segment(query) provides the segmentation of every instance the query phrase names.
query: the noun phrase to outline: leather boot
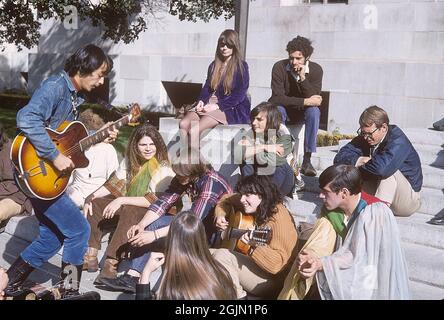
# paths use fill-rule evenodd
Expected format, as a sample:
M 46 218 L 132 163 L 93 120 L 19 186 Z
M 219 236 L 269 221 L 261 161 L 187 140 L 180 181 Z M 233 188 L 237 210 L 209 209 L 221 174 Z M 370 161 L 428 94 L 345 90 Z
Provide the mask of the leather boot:
M 7 273 L 9 280 L 8 285 L 4 291 L 6 295 L 10 296 L 14 296 L 22 291 L 22 285 L 29 275 L 34 269 L 30 264 L 23 260 L 21 256 L 19 256 L 7 271 Z
M 119 260 L 112 258 L 107 257 L 101 270 L 101 271 L 94 281 L 94 284 L 102 284 L 102 280 L 103 278 L 114 279 L 117 277 L 117 272 L 119 261 Z
M 83 266 L 82 270 L 86 270 L 89 272 L 94 272 L 98 271 L 99 267 L 99 264 L 97 256 L 98 254 L 98 249 L 90 247 L 89 246 L 86 253 L 85 253 Z
M 66 263 L 62 261 L 61 279 L 61 283 L 59 287 L 60 297 L 62 299 L 69 298 L 75 296 L 80 296 L 79 290 L 82 273 L 82 269 L 83 265 L 74 265 Z

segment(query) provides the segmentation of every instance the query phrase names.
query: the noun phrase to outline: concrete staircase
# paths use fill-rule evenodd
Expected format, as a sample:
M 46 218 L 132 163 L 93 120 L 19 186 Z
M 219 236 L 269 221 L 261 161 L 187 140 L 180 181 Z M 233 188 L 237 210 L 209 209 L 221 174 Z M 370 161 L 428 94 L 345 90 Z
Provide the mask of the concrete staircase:
M 444 211 L 444 133 L 426 129 L 406 129 L 404 131 L 414 145 L 420 156 L 423 170 L 424 182 L 421 192 L 421 206 L 418 212 L 407 218 L 397 217 L 399 227 L 408 264 L 411 283 L 412 295 L 413 299 L 444 299 L 444 226 L 431 225 L 427 223 L 430 219 L 437 215 L 442 216 Z M 317 195 L 319 190 L 317 177 L 303 177 L 306 184 L 306 191 L 296 199 L 289 201 L 289 208 L 295 216 L 295 221 L 313 221 L 321 206 L 321 202 Z M 318 148 L 318 152 L 312 156 L 312 162 L 319 173 L 333 163 L 333 159 L 340 147 L 348 141 L 341 141 L 340 146 Z

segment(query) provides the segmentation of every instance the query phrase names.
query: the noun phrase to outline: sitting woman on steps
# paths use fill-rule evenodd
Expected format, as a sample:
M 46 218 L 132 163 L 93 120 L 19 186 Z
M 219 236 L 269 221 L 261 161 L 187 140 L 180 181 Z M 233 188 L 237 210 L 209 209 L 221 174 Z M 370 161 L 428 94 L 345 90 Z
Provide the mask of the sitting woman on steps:
M 193 127 L 198 126 L 199 138 L 209 130 L 220 124 L 237 124 L 248 123 L 250 111 L 250 102 L 247 95 L 247 91 L 249 86 L 249 75 L 248 64 L 241 59 L 241 52 L 239 39 L 239 35 L 235 30 L 227 29 L 220 34 L 218 41 L 214 61 L 209 65 L 206 81 L 201 91 L 196 107 L 186 113 L 184 118 L 180 121 L 180 128 L 183 134 L 189 135 Z
M 147 209 L 157 198 L 156 193 L 165 191 L 174 175 L 169 163 L 167 149 L 161 136 L 154 126 L 147 124 L 143 124 L 134 129 L 129 139 L 126 156 L 117 170 L 104 185 L 91 194 L 85 201 L 84 210 L 91 227 L 91 235 L 89 241 L 89 246 L 84 261 L 84 268 L 90 272 L 94 272 L 98 270 L 99 265 L 97 257 L 104 231 L 112 227 L 116 227 L 105 253 L 105 263 L 95 282 L 100 283 L 102 277 L 111 278 L 116 277 L 118 263 L 126 251 L 127 233 L 129 227 L 139 222 L 145 214 Z
M 296 255 L 297 233 L 293 218 L 282 202 L 282 196 L 274 183 L 273 184 L 267 176 L 253 175 L 241 178 L 236 187 L 237 193 L 225 196 L 218 202 L 215 211 L 215 221 L 216 227 L 222 230 L 226 230 L 230 227 L 238 227 L 229 224 L 231 214 L 238 212 L 245 216 L 254 216 L 254 225 L 263 230 L 256 230 L 257 235 L 269 229 L 266 243 L 254 241 L 255 233 L 246 232 L 239 238 L 240 242 L 250 246 L 245 254 L 238 252 L 238 246 L 234 249 L 216 249 L 213 253 L 213 257 L 225 267 L 229 272 L 236 288 L 238 297 L 244 297 L 248 293 L 264 298 L 274 299 L 281 289 L 286 275 Z
M 249 176 L 255 173 L 259 175 L 267 175 L 276 185 L 283 196 L 291 195 L 295 184 L 298 183 L 293 170 L 288 163 L 286 157 L 292 152 L 292 138 L 288 129 L 282 123 L 281 114 L 278 108 L 269 102 L 262 102 L 251 111 L 251 131 L 247 133 L 247 139 L 239 141 L 239 146 L 243 147 L 242 153 L 244 161 L 240 168 L 242 176 Z

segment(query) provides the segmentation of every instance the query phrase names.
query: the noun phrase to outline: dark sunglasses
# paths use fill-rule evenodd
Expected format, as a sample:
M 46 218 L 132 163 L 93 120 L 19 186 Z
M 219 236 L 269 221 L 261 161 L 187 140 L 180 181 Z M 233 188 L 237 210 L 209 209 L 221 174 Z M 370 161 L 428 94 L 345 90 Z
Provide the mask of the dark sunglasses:
M 220 42 L 219 43 L 219 47 L 221 48 L 225 46 L 227 46 L 228 49 L 233 49 L 234 47 L 234 45 L 229 44 L 222 41 Z

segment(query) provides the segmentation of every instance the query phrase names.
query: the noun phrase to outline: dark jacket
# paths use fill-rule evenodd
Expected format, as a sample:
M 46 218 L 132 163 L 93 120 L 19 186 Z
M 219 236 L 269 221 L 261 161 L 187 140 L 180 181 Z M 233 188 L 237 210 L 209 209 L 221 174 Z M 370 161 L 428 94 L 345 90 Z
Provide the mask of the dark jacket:
M 225 95 L 224 91 L 223 82 L 223 76 L 220 83 L 216 89 L 215 94 L 218 99 L 218 103 L 220 110 L 224 112 L 227 120 L 228 124 L 250 124 L 250 109 L 251 105 L 247 96 L 247 92 L 249 87 L 249 71 L 248 64 L 244 61 L 242 62 L 243 68 L 243 76 L 238 69 L 234 74 L 231 91 L 230 95 Z M 213 92 L 210 85 L 211 83 L 211 79 L 214 67 L 214 61 L 209 65 L 206 81 L 201 91 L 199 99 L 200 100 L 207 104 Z
M 286 107 L 290 107 L 293 109 L 304 109 L 304 98 L 308 98 L 314 95 L 321 95 L 322 83 L 323 71 L 320 65 L 311 61 L 309 63 L 309 72 L 306 76 L 305 80 L 298 83 L 291 73 L 289 66 L 289 59 L 284 59 L 275 63 L 272 69 L 272 76 L 271 83 L 272 95 L 269 99 L 269 102 Z
M 402 130 L 395 125 L 390 125 L 386 136 L 367 163 L 359 168 L 364 180 L 379 179 L 385 179 L 391 176 L 398 170 L 403 174 L 410 183 L 414 192 L 419 192 L 422 186 L 423 178 L 420 159 L 418 154 L 409 140 Z M 334 159 L 334 163 L 354 165 L 360 156 L 370 156 L 370 146 L 363 137 L 359 136 L 340 149 Z

